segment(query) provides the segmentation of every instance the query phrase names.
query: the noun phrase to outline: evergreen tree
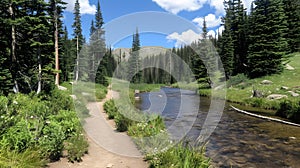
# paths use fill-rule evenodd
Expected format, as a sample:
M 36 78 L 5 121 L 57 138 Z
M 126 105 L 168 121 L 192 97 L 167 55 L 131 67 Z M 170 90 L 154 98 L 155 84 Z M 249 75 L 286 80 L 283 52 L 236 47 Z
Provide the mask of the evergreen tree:
M 73 35 L 76 39 L 77 40 L 78 38 L 78 49 L 80 50 L 84 42 L 84 39 L 82 34 L 81 17 L 80 9 L 80 5 L 78 0 L 76 0 L 74 10 L 74 22 L 72 26 L 73 28 Z
M 232 36 L 232 23 L 233 19 L 232 19 L 234 14 L 233 11 L 233 5 L 231 1 L 225 2 L 227 1 L 224 2 L 226 14 L 225 17 L 222 18 L 223 25 L 224 27 L 224 31 L 222 32 L 222 36 L 218 43 L 219 48 L 219 54 L 221 58 L 225 72 L 225 75 L 228 80 L 231 76 L 232 76 L 234 67 L 234 42 Z
M 95 16 L 96 24 L 95 25 L 96 29 L 102 29 L 102 27 L 104 23 L 101 10 L 100 5 L 100 1 L 98 0 L 97 6 L 97 10 Z
M 283 0 L 284 8 L 286 16 L 287 16 L 288 32 L 286 35 L 289 45 L 289 51 L 292 52 L 300 52 L 300 4 L 299 0 Z
M 138 29 L 136 29 L 136 33 L 134 34 L 133 35 L 133 40 L 132 47 L 130 55 L 128 62 L 129 63 L 128 68 L 129 72 L 128 73 L 129 77 L 133 77 L 131 75 L 135 74 L 134 75 L 133 79 L 130 80 L 135 83 L 139 83 L 141 80 L 141 73 L 139 71 L 140 62 L 139 55 L 140 45 L 140 41 L 139 36 Z
M 284 11 L 282 0 L 256 0 L 255 3 L 256 6 L 252 14 L 251 19 L 252 24 L 250 28 L 252 32 L 250 36 L 250 42 L 248 54 L 248 75 L 253 78 L 256 77 L 282 72 L 283 69 L 282 60 L 284 56 L 288 50 L 288 45 L 287 41 L 285 37 L 288 31 L 286 17 Z

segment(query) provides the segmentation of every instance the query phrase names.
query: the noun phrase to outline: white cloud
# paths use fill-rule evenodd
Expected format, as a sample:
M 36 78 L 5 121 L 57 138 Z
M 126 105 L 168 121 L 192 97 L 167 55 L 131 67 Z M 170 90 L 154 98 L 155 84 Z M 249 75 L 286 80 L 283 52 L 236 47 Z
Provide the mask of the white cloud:
M 79 0 L 80 6 L 80 11 L 82 15 L 85 14 L 95 14 L 96 12 L 96 6 L 94 5 L 90 5 L 90 4 L 89 0 Z M 76 0 L 66 0 L 64 1 L 69 4 L 66 5 L 66 10 L 70 12 L 73 12 L 74 10 L 74 8 Z
M 251 8 L 251 5 L 254 0 L 242 0 L 242 1 L 244 5 L 247 9 L 247 12 L 250 12 Z
M 202 8 L 204 4 L 207 4 L 215 9 L 215 14 L 218 15 L 224 15 L 225 13 L 224 7 L 223 0 L 151 0 L 156 3 L 161 7 L 167 11 L 172 13 L 175 14 L 179 13 L 181 11 L 194 11 L 198 10 Z M 255 0 L 242 0 L 242 1 L 248 12 L 250 11 L 251 3 Z
M 220 26 L 216 31 L 217 37 L 218 39 L 219 34 L 222 35 L 222 33 L 224 30 L 225 29 L 224 26 Z
M 220 15 L 217 19 L 216 15 L 212 14 L 207 14 L 209 15 L 205 16 L 206 24 L 207 24 L 207 28 L 213 28 L 215 27 L 220 26 L 221 22 L 221 17 Z M 204 17 L 198 17 L 194 19 L 193 18 L 193 22 L 197 23 L 200 27 L 204 27 L 203 26 Z
M 185 11 L 183 10 L 190 11 L 195 11 L 201 8 L 207 1 L 208 0 L 153 0 L 151 1 L 155 2 L 161 7 L 167 11 L 172 13 L 175 14 L 179 13 L 181 11 Z
M 223 2 L 225 1 L 221 0 L 208 0 L 208 4 L 212 7 L 214 7 L 216 11 L 215 12 L 216 15 L 223 14 L 221 15 L 225 14 L 224 6 Z
M 202 35 L 200 34 L 195 33 L 193 30 L 190 29 L 180 34 L 176 32 L 173 33 L 167 36 L 167 39 L 170 41 L 176 41 L 175 46 L 175 47 L 179 47 L 183 45 L 187 45 L 192 43 L 193 42 L 194 42 L 202 38 Z

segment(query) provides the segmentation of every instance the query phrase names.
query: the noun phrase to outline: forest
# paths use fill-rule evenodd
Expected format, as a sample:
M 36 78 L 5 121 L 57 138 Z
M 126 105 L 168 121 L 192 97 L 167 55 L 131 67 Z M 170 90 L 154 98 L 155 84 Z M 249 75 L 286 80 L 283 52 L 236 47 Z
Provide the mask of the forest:
M 35 167 L 43 166 L 46 160 L 56 161 L 60 158 L 64 149 L 68 150 L 68 156 L 71 161 L 80 161 L 81 156 L 87 152 L 87 141 L 82 135 L 82 127 L 74 109 L 73 100 L 68 96 L 72 93 L 59 91 L 58 86 L 64 83 L 81 81 L 95 83 L 104 90 L 109 84 L 109 77 L 115 77 L 137 83 L 153 83 L 170 85 L 180 81 L 195 82 L 206 85 L 206 89 L 212 87 L 214 83 L 208 74 L 222 66 L 224 71 L 219 80 L 235 80 L 240 77 L 250 79 L 254 79 L 275 74 L 281 74 L 289 60 L 290 54 L 300 52 L 300 5 L 299 0 L 254 0 L 249 13 L 240 0 L 224 0 L 226 15 L 221 19 L 224 30 L 214 37 L 208 35 L 208 30 L 204 19 L 202 31 L 202 38 L 188 45 L 170 49 L 165 53 L 141 58 L 138 52 L 141 48 L 138 28 L 133 35 L 132 46 L 129 59 L 123 59 L 122 53 L 114 55 L 114 49 L 105 43 L 105 32 L 103 19 L 99 1 L 94 19 L 91 23 L 89 41 L 82 34 L 80 4 L 77 0 L 74 7 L 73 34 L 70 36 L 63 22 L 63 14 L 66 3 L 62 0 L 1 0 L 0 5 L 0 109 L 0 159 L 0 167 L 22 167 L 31 160 Z M 300 105 L 290 105 L 288 101 L 284 101 L 278 109 L 291 108 L 294 114 L 293 107 L 298 115 L 292 115 L 292 119 L 298 120 L 300 116 Z M 150 63 L 157 64 L 166 69 L 170 69 L 171 74 L 159 68 L 147 68 L 140 71 L 141 65 Z M 22 164 L 10 165 L 13 157 L 20 158 L 28 157 Z M 75 101 L 82 109 L 83 116 L 88 114 L 85 105 Z M 193 74 L 191 79 L 187 74 L 191 73 L 181 62 L 182 60 L 187 64 Z M 215 55 L 220 55 L 221 63 L 216 63 Z M 289 114 L 282 114 L 283 117 L 289 118 Z M 80 146 L 80 150 L 76 150 L 76 146 Z

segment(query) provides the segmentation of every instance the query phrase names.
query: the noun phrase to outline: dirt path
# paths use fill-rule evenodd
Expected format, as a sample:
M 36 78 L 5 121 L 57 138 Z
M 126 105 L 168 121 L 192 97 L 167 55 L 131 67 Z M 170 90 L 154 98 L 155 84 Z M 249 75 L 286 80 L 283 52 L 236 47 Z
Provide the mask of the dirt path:
M 113 91 L 109 90 L 107 95 L 105 99 L 100 102 L 89 103 L 88 108 L 90 111 L 91 116 L 87 118 L 84 127 L 88 136 L 89 144 L 89 153 L 83 157 L 83 161 L 79 163 L 70 163 L 66 158 L 62 158 L 60 161 L 48 164 L 50 168 L 107 168 L 111 167 L 116 168 L 145 168 L 149 166 L 144 160 L 143 162 L 143 157 L 129 137 L 124 133 L 120 133 L 115 131 L 114 125 L 113 121 L 108 121 L 106 115 L 103 111 L 103 105 L 105 101 L 114 98 L 118 98 L 118 93 Z

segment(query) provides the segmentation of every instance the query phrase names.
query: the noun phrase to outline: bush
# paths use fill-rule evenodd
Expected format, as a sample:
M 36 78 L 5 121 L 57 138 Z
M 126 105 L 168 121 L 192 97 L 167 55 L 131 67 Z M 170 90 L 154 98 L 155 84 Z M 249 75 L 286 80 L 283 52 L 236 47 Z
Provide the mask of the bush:
M 85 154 L 88 153 L 88 146 L 89 146 L 87 141 L 85 137 L 81 134 L 76 134 L 78 135 L 73 136 L 66 140 L 65 146 L 65 150 L 66 150 L 68 155 L 67 156 L 68 160 L 72 162 L 78 161 L 82 161 L 81 157 Z
M 278 116 L 290 119 L 298 123 L 300 123 L 300 101 L 285 100 L 280 103 L 280 106 L 276 113 Z
M 52 114 L 56 114 L 61 110 L 74 110 L 74 106 L 72 98 L 66 93 L 68 92 L 61 91 L 57 89 L 54 89 L 51 93 L 51 95 L 47 96 L 48 103 L 48 107 L 50 107 L 50 110 Z
M 148 137 L 156 135 L 162 132 L 165 128 L 165 126 L 162 117 L 158 116 L 153 116 L 146 122 L 142 122 L 129 126 L 128 131 L 128 135 L 135 137 Z
M 103 108 L 104 106 L 104 111 L 108 114 L 108 118 L 111 119 L 115 119 L 113 118 L 117 115 L 118 111 L 117 106 L 116 108 L 114 101 L 112 100 L 107 101 L 105 102 Z
M 117 131 L 123 132 L 127 131 L 129 126 L 132 124 L 132 120 L 129 119 L 122 115 L 123 114 L 118 113 L 115 117 L 115 121 L 117 129 Z
M 32 132 L 28 129 L 28 125 L 26 121 L 25 120 L 21 120 L 13 126 L 8 129 L 6 133 L 1 136 L 1 142 L 0 140 L 1 147 L 9 150 L 13 150 L 17 152 L 22 152 L 24 151 L 31 146 L 34 145 L 34 140 L 35 138 Z
M 42 150 L 47 157 L 52 161 L 54 161 L 59 160 L 59 159 L 62 155 L 63 146 L 63 142 L 65 138 L 65 137 L 62 126 L 57 122 L 55 121 L 48 121 L 48 124 L 46 124 L 42 131 L 42 134 L 39 140 L 39 145 L 41 146 Z
M 82 130 L 80 121 L 77 116 L 76 112 L 72 111 L 64 110 L 60 110 L 58 114 L 57 115 L 53 115 L 49 117 L 49 121 L 53 121 L 59 123 L 59 124 L 62 128 L 62 130 L 66 138 L 68 138 L 74 135 L 78 135 L 76 134 L 82 131 Z
M 207 168 L 210 166 L 210 159 L 206 158 L 204 155 L 204 148 L 203 148 L 199 151 L 194 148 L 189 147 L 185 147 L 181 144 L 178 144 L 178 145 L 171 148 L 164 152 L 151 156 L 147 156 L 147 158 L 146 158 L 150 163 L 150 167 L 152 168 L 156 167 L 165 168 L 173 167 L 178 168 Z
M 235 86 L 239 88 L 243 89 L 251 85 L 251 83 L 249 83 L 249 80 L 247 76 L 243 74 L 239 74 L 235 76 L 233 76 L 227 81 L 227 85 L 228 87 Z

